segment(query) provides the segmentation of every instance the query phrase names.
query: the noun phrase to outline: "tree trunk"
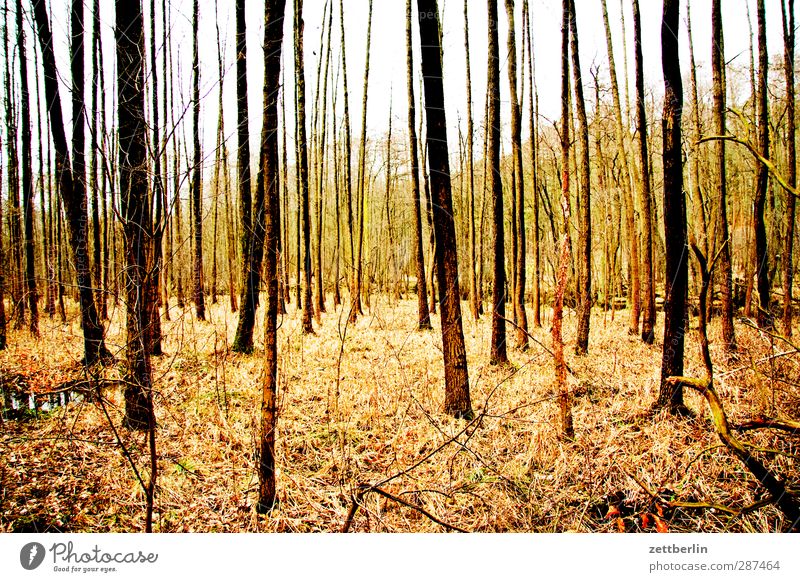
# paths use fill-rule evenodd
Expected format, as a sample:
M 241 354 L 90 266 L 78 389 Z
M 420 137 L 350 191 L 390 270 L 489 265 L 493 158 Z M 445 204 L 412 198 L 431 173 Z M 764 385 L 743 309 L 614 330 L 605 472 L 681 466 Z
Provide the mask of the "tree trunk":
M 580 158 L 578 163 L 579 193 L 578 203 L 579 207 L 579 275 L 578 286 L 579 290 L 578 325 L 575 350 L 577 355 L 585 355 L 588 351 L 589 332 L 592 302 L 591 269 L 592 230 L 591 225 L 591 182 L 588 126 L 581 71 L 575 5 L 574 0 L 570 0 L 570 25 L 573 80 L 578 127 L 577 126 Z
M 414 250 L 417 285 L 418 311 L 418 330 L 427 330 L 432 328 L 429 314 L 427 284 L 424 260 L 419 171 L 419 158 L 417 145 L 416 120 L 416 105 L 414 93 L 413 79 L 414 75 L 412 35 L 412 0 L 407 0 L 406 7 L 406 44 L 408 115 L 409 148 L 410 152 L 411 192 L 413 201 L 414 223 Z
M 122 213 L 126 243 L 126 259 L 125 280 L 127 312 L 127 361 L 125 397 L 126 409 L 125 424 L 131 428 L 147 430 L 149 438 L 150 476 L 145 491 L 147 510 L 145 532 L 151 532 L 157 475 L 157 459 L 155 445 L 155 417 L 153 409 L 152 376 L 146 344 L 150 295 L 147 290 L 148 244 L 151 228 L 148 204 L 147 147 L 147 128 L 144 112 L 144 28 L 141 1 L 117 0 L 116 5 L 116 23 L 118 90 L 119 165 Z
M 681 143 L 681 124 L 683 101 L 683 91 L 679 55 L 679 44 L 678 37 L 680 0 L 664 0 L 661 32 L 662 54 L 662 64 L 665 86 L 663 122 L 664 212 L 666 297 L 665 302 L 665 327 L 663 347 L 660 391 L 656 407 L 667 408 L 672 412 L 679 412 L 684 408 L 682 385 L 671 385 L 667 380 L 670 376 L 682 376 L 685 335 L 688 329 L 688 319 L 686 305 L 688 278 L 688 258 L 686 208 L 685 194 L 683 190 L 683 173 Z
M 39 337 L 38 320 L 38 297 L 36 279 L 33 204 L 33 196 L 34 192 L 32 171 L 30 99 L 29 95 L 27 62 L 21 0 L 17 0 L 17 34 L 20 68 L 21 105 L 22 199 L 24 222 L 25 278 L 25 293 L 27 297 L 30 314 L 29 330 L 35 337 Z
M 435 201 L 434 212 L 434 225 L 438 243 L 436 254 L 445 374 L 445 393 L 444 412 L 459 418 L 471 419 L 473 415 L 470 398 L 466 352 L 462 327 L 456 246 L 456 237 L 451 190 L 446 118 L 442 74 L 442 58 L 441 33 L 437 0 L 418 0 L 417 5 L 427 125 L 427 138 L 431 178 L 432 195 Z
M 781 1 L 782 14 L 782 22 L 784 42 L 784 67 L 787 95 L 787 125 L 786 129 L 788 150 L 787 181 L 791 187 L 796 188 L 797 159 L 796 152 L 796 111 L 794 78 L 795 32 L 794 0 L 788 0 L 788 20 L 787 16 L 787 2 Z M 782 277 L 783 281 L 783 322 L 784 334 L 788 337 L 792 337 L 792 301 L 794 270 L 793 264 L 796 206 L 795 196 L 787 195 L 786 224 Z
M 265 193 L 267 214 L 265 235 L 266 249 L 264 278 L 267 286 L 267 301 L 265 321 L 265 356 L 261 406 L 260 441 L 256 453 L 259 481 L 257 511 L 263 513 L 270 511 L 277 502 L 275 474 L 275 431 L 277 420 L 278 343 L 277 330 L 278 308 L 278 268 L 280 228 L 279 196 L 280 192 L 280 177 L 278 159 L 278 98 L 280 78 L 285 0 L 267 0 L 265 6 L 264 57 L 265 61 L 264 84 L 264 120 L 261 139 L 261 164 L 259 169 L 258 188 Z
M 718 212 L 717 217 L 721 243 L 719 265 L 722 308 L 721 318 L 723 345 L 727 351 L 733 351 L 737 348 L 733 322 L 732 256 L 732 241 L 729 235 L 727 202 L 726 141 L 720 140 L 715 144 L 716 156 L 716 185 L 719 193 Z M 726 102 L 724 40 L 721 0 L 712 0 L 712 56 L 711 61 L 713 85 L 713 122 L 717 135 L 726 135 Z
M 468 217 L 470 265 L 469 277 L 470 293 L 470 306 L 473 318 L 477 321 L 481 310 L 481 300 L 478 290 L 477 281 L 476 248 L 474 173 L 474 128 L 472 112 L 472 89 L 469 32 L 468 0 L 464 0 L 464 37 L 466 65 L 467 117 L 467 138 L 468 190 L 469 194 Z M 414 127 L 412 121 L 410 127 Z
M 82 326 L 84 335 L 85 364 L 90 365 L 111 356 L 104 344 L 104 330 L 97 313 L 92 290 L 90 267 L 87 244 L 88 238 L 85 182 L 82 177 L 85 169 L 83 162 L 83 104 L 83 53 L 82 33 L 73 36 L 73 110 L 78 112 L 73 130 L 73 148 L 76 154 L 74 167 L 71 162 L 65 134 L 53 47 L 53 41 L 44 0 L 34 0 L 33 9 L 42 53 L 47 107 L 51 121 L 51 127 L 56 155 L 56 171 L 58 178 L 60 195 L 66 212 L 69 231 L 69 238 L 75 261 L 76 280 L 79 293 Z M 82 31 L 82 17 L 79 25 L 74 32 Z M 82 7 L 82 3 L 76 0 L 75 4 Z
M 5 258 L 3 237 L 0 235 L 0 351 L 5 350 L 7 346 L 7 333 L 6 324 L 5 301 Z M 0 184 L 2 184 L 3 176 L 3 160 L 0 158 Z M 3 205 L 0 199 L 0 225 L 3 225 Z M 2 151 L 2 133 L 0 133 L 0 151 Z
M 496 365 L 506 364 L 508 360 L 506 342 L 506 322 L 505 318 L 506 282 L 504 251 L 504 232 L 503 189 L 500 164 L 500 127 L 499 52 L 498 33 L 496 24 L 498 20 L 497 0 L 488 0 L 488 60 L 487 87 L 489 103 L 489 111 L 487 131 L 488 135 L 489 165 L 487 172 L 489 176 L 489 188 L 492 196 L 493 246 L 493 286 L 492 301 L 493 307 L 490 363 Z
M 198 34 L 199 12 L 199 0 L 194 0 L 193 21 L 193 70 L 192 81 L 193 125 L 192 200 L 194 235 L 194 254 L 193 269 L 194 299 L 196 311 L 196 317 L 200 320 L 205 320 L 204 279 L 203 274 L 202 200 L 201 196 L 202 186 L 202 162 L 199 132 L 200 106 L 200 94 L 199 87 L 200 79 Z
M 14 88 L 14 81 L 10 71 L 13 61 L 12 49 L 9 43 L 9 20 L 10 10 L 6 10 L 4 16 L 5 76 L 6 93 L 5 98 L 6 116 L 8 169 L 9 239 L 11 268 L 13 272 L 11 283 L 12 312 L 15 316 L 15 328 L 20 328 L 24 325 L 26 308 L 24 298 L 25 279 L 23 274 L 22 253 L 23 244 L 19 193 L 20 195 L 20 162 L 17 149 L 18 137 L 18 129 L 16 123 L 16 111 L 13 92 Z
M 361 138 L 359 146 L 357 195 L 358 207 L 358 232 L 357 251 L 355 269 L 354 304 L 350 316 L 354 323 L 357 316 L 363 313 L 361 302 L 361 296 L 363 273 L 362 257 L 363 253 L 363 242 L 366 206 L 366 154 L 368 89 L 369 79 L 373 0 L 369 0 L 369 8 L 365 68 L 363 86 L 361 130 Z
M 562 27 L 562 55 L 561 59 L 562 71 L 561 94 L 561 126 L 560 130 L 562 159 L 561 166 L 561 203 L 564 222 L 564 231 L 559 246 L 558 265 L 554 303 L 552 333 L 556 389 L 558 393 L 562 434 L 569 439 L 574 437 L 572 410 L 572 396 L 568 389 L 566 378 L 567 369 L 564 356 L 564 343 L 562 333 L 564 292 L 566 288 L 571 248 L 570 225 L 571 210 L 570 205 L 570 122 L 569 41 L 569 27 L 571 8 L 571 0 L 563 0 Z
M 520 101 L 517 94 L 517 53 L 515 35 L 514 0 L 505 0 L 505 6 L 509 24 L 507 41 L 508 53 L 508 68 L 509 88 L 511 99 L 511 120 L 512 154 L 515 180 L 514 196 L 516 212 L 515 229 L 517 233 L 517 250 L 514 268 L 515 273 L 513 291 L 514 295 L 513 301 L 516 323 L 516 339 L 518 348 L 525 351 L 528 347 L 528 328 L 525 304 L 526 268 L 525 202 L 524 189 L 524 177 L 522 155 L 521 124 L 521 110 Z
M 528 74 L 530 81 L 529 106 L 530 111 L 529 124 L 529 130 L 531 143 L 532 195 L 533 225 L 530 229 L 533 239 L 533 255 L 534 267 L 533 290 L 533 325 L 541 328 L 541 255 L 539 229 L 539 207 L 538 142 L 538 91 L 535 73 L 535 55 L 531 33 L 531 15 L 528 0 L 523 0 L 523 16 L 528 62 Z
M 621 187 L 625 203 L 625 221 L 629 239 L 629 259 L 630 279 L 628 287 L 628 305 L 630 309 L 629 332 L 632 336 L 638 334 L 641 311 L 640 288 L 639 244 L 635 218 L 634 200 L 632 190 L 632 175 L 628 155 L 626 131 L 623 122 L 622 108 L 614 56 L 613 43 L 607 9 L 606 0 L 602 0 L 603 15 L 611 82 L 611 91 L 614 104 L 615 128 L 622 169 Z M 624 71 L 626 101 L 628 92 L 627 85 L 627 59 L 626 57 Z M 624 9 L 621 3 L 621 8 L 624 24 Z M 625 48 L 622 53 L 628 54 Z M 623 46 L 625 45 L 623 33 Z
M 304 24 L 302 14 L 303 5 L 302 0 L 295 0 L 294 20 L 295 40 L 295 66 L 297 109 L 297 119 L 299 160 L 300 202 L 302 214 L 303 268 L 304 272 L 302 330 L 304 334 L 314 334 L 312 319 L 313 315 L 311 277 L 312 264 L 311 257 L 311 232 L 309 182 L 308 153 L 306 133 L 306 104 L 303 42 L 304 32 Z
M 640 172 L 640 197 L 642 212 L 642 278 L 643 285 L 642 294 L 644 298 L 642 326 L 641 333 L 642 340 L 647 344 L 652 344 L 654 340 L 654 328 L 656 321 L 652 237 L 653 221 L 650 167 L 648 151 L 648 133 L 645 106 L 642 40 L 639 1 L 633 0 L 634 38 L 634 44 L 636 75 L 636 119 L 638 136 Z
M 757 184 L 754 202 L 754 232 L 756 253 L 757 286 L 759 297 L 757 319 L 759 327 L 771 329 L 774 324 L 771 312 L 770 289 L 770 264 L 765 219 L 765 210 L 769 177 L 768 170 L 764 164 L 758 164 Z M 765 0 L 757 0 L 758 48 L 758 86 L 757 93 L 758 145 L 761 155 L 767 160 L 770 155 L 768 88 L 768 54 L 767 50 Z
M 247 57 L 245 0 L 236 0 L 237 97 L 238 175 L 238 187 L 240 211 L 242 278 L 239 319 L 232 350 L 239 353 L 250 353 L 253 349 L 253 331 L 258 300 L 258 288 L 251 288 L 251 277 L 250 268 L 253 239 L 251 179 L 250 159 L 248 94 L 247 77 Z

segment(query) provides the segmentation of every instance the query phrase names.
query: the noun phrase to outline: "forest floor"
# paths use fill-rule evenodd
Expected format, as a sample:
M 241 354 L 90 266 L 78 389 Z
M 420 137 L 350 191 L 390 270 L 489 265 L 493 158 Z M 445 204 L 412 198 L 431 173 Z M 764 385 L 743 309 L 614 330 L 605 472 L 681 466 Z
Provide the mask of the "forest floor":
M 254 512 L 256 481 L 253 456 L 258 428 L 262 352 L 246 357 L 229 352 L 237 321 L 223 297 L 210 310 L 208 322 L 196 322 L 189 306 L 182 313 L 173 305 L 170 321 L 164 321 L 165 355 L 153 359 L 156 395 L 158 476 L 154 529 L 160 532 L 328 532 L 341 530 L 358 494 L 365 491 L 350 531 L 427 532 L 455 529 L 477 532 L 647 531 L 772 532 L 786 528 L 782 514 L 773 506 L 751 507 L 769 495 L 716 437 L 703 400 L 687 390 L 686 402 L 698 414 L 692 419 L 649 413 L 659 387 L 662 319 L 658 321 L 656 344 L 649 347 L 627 333 L 627 311 L 593 313 L 589 357 L 574 357 L 575 314 L 570 312 L 564 325 L 571 385 L 575 395 L 575 440 L 560 439 L 558 408 L 554 396 L 552 356 L 536 342 L 525 352 L 510 350 L 513 367 L 488 366 L 491 317 L 463 318 L 475 421 L 455 420 L 440 413 L 444 395 L 441 337 L 436 316 L 432 333 L 416 331 L 416 301 L 373 297 L 370 311 L 351 326 L 340 309 L 323 315 L 315 336 L 302 336 L 294 305 L 280 322 L 280 380 L 277 454 L 279 506 L 267 517 Z M 121 428 L 122 390 L 113 384 L 102 389 L 108 415 L 89 397 L 2 423 L 0 439 L 0 531 L 143 531 L 145 498 L 119 440 L 146 481 L 149 466 L 145 435 Z M 737 323 L 738 357 L 727 357 L 719 347 L 717 321 L 710 326 L 716 386 L 732 424 L 765 415 L 796 418 L 800 409 L 800 353 L 742 323 Z M 22 377 L 31 390 L 45 392 L 78 375 L 82 344 L 76 311 L 67 325 L 43 317 L 40 340 L 23 331 L 12 332 L 0 360 L 3 384 Z M 800 435 L 761 430 L 740 433 L 742 440 L 769 451 L 757 453 L 763 463 L 796 487 L 800 480 Z M 108 329 L 108 343 L 120 361 L 124 358 L 124 310 L 117 306 Z M 703 375 L 697 330 L 687 335 L 686 375 Z M 546 324 L 530 333 L 546 347 L 552 345 Z M 119 367 L 101 372 L 108 381 L 119 377 Z M 698 502 L 703 508 L 677 507 L 675 502 Z

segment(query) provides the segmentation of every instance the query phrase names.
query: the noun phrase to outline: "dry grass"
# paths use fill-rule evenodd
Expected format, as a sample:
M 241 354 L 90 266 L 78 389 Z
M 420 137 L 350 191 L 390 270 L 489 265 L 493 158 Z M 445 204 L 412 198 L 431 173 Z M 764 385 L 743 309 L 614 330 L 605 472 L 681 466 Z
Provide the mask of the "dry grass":
M 371 312 L 346 329 L 341 311 L 325 314 L 316 336 L 303 337 L 293 305 L 280 326 L 280 415 L 277 450 L 280 506 L 269 516 L 258 516 L 253 509 L 256 482 L 252 458 L 259 406 L 260 354 L 240 356 L 229 353 L 236 322 L 224 302 L 211 307 L 208 324 L 172 307 L 172 321 L 164 322 L 166 356 L 154 359 L 159 467 L 155 529 L 164 532 L 203 531 L 339 531 L 361 484 L 372 484 L 454 526 L 469 531 L 694 531 L 777 532 L 784 526 L 781 514 L 772 505 L 732 517 L 719 509 L 670 507 L 670 500 L 713 502 L 737 510 L 759 501 L 765 492 L 715 437 L 700 398 L 687 394 L 687 403 L 700 414 L 694 420 L 647 414 L 658 390 L 661 345 L 649 347 L 626 334 L 626 313 L 594 313 L 589 357 L 569 357 L 574 376 L 576 440 L 568 442 L 559 439 L 551 357 L 535 343 L 527 353 L 511 350 L 515 368 L 488 367 L 489 319 L 464 319 L 473 405 L 480 420 L 469 424 L 442 415 L 443 383 L 440 333 L 415 331 L 415 302 L 373 297 Z M 98 405 L 77 401 L 33 420 L 5 421 L 0 442 L 0 531 L 140 531 L 144 521 L 144 497 Z M 762 360 L 785 349 L 747 326 L 736 326 L 741 349 L 738 361 L 730 361 L 712 345 L 717 387 L 733 423 L 764 413 L 797 417 L 800 355 Z M 73 374 L 81 349 L 78 326 L 43 321 L 42 339 L 34 341 L 24 331 L 11 334 L 9 349 L 0 356 L 0 370 L 53 376 Z M 424 532 L 445 530 L 419 512 L 373 492 L 366 495 L 351 530 L 378 532 Z M 792 483 L 799 482 L 797 436 L 763 430 L 744 434 L 749 443 L 789 454 L 760 453 L 772 469 Z M 104 389 L 113 421 L 141 470 L 147 468 L 145 436 L 120 429 L 122 401 L 119 388 Z M 110 346 L 123 356 L 122 309 L 116 308 L 108 334 Z M 688 336 L 687 373 L 701 374 L 696 331 Z M 572 341 L 575 321 L 573 313 L 566 319 L 565 338 Z M 547 329 L 532 332 L 545 346 L 551 344 Z M 711 324 L 712 341 L 719 331 Z

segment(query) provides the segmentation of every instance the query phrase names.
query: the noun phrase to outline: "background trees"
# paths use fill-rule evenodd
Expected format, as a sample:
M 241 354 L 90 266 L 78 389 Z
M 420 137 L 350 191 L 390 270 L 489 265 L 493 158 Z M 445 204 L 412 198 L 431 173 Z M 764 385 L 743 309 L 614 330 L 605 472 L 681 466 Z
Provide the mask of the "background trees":
M 581 356 L 621 320 L 641 340 L 615 338 L 655 370 L 661 353 L 662 382 L 656 406 L 684 412 L 680 385 L 665 381 L 681 373 L 695 338 L 690 322 L 700 308 L 699 291 L 709 292 L 703 321 L 711 321 L 709 349 L 737 350 L 738 314 L 755 313 L 765 332 L 780 315 L 782 336 L 791 336 L 795 324 L 796 182 L 793 0 L 781 0 L 779 13 L 762 0 L 747 2 L 756 12 L 752 46 L 737 58 L 725 51 L 725 25 L 734 29 L 734 43 L 753 33 L 739 21 L 723 20 L 720 0 L 712 1 L 710 15 L 687 9 L 689 91 L 685 112 L 680 62 L 680 1 L 666 0 L 661 7 L 661 71 L 647 70 L 657 53 L 647 34 L 655 20 L 652 3 L 565 0 L 555 17 L 540 2 L 488 1 L 486 10 L 422 0 L 398 8 L 393 3 L 293 2 L 290 25 L 284 0 L 266 3 L 264 39 L 248 38 L 246 24 L 255 3 L 236 1 L 226 29 L 226 5 L 204 13 L 199 3 L 140 2 L 115 8 L 129 30 L 112 31 L 107 5 L 94 1 L 89 19 L 82 2 L 15 0 L 4 13 L 2 203 L 0 218 L 0 349 L 8 319 L 11 345 L 42 345 L 57 332 L 65 337 L 80 312 L 86 378 L 112 373 L 111 346 L 120 361 L 127 427 L 153 431 L 158 379 L 151 371 L 190 349 L 214 354 L 215 364 L 184 364 L 187 370 L 224 368 L 232 350 L 240 367 L 263 345 L 266 368 L 248 369 L 247 378 L 264 373 L 256 452 L 260 511 L 274 507 L 276 399 L 286 360 L 304 362 L 308 351 L 339 356 L 318 366 L 314 380 L 333 394 L 352 379 L 341 368 L 353 341 L 355 353 L 404 317 L 413 293 L 413 329 L 442 328 L 442 340 L 414 333 L 404 342 L 443 356 L 446 413 L 463 419 L 473 416 L 466 355 L 472 345 L 492 364 L 528 366 L 540 348 L 555 360 L 555 383 L 545 382 L 561 406 L 564 435 L 581 429 L 573 425 L 572 351 Z M 362 105 L 351 126 L 349 93 L 353 78 Z M 697 243 L 709 273 L 688 259 L 690 243 Z M 248 43 L 263 42 L 264 50 L 248 68 Z M 406 380 L 415 390 L 430 379 L 429 369 Z M 562 26 L 560 59 L 552 59 L 558 18 Z M 226 148 L 236 139 L 236 168 L 229 168 Z M 608 56 L 586 67 L 599 42 Z M 221 417 L 229 413 L 227 394 L 217 392 Z M 772 38 L 780 16 L 782 50 Z M 369 406 L 385 406 L 376 387 Z M 306 84 L 306 67 L 316 71 L 316 82 Z M 630 55 L 625 38 L 627 22 L 632 22 Z M 383 351 L 402 350 L 388 337 Z M 476 373 L 472 394 L 486 385 Z M 485 323 L 480 320 L 484 304 L 493 312 Z M 605 26 L 594 31 L 591 11 Z M 346 52 L 353 40 L 366 49 Z M 482 62 L 484 25 L 488 59 Z M 282 49 L 289 33 L 295 50 Z M 261 136 L 251 149 L 250 133 Z

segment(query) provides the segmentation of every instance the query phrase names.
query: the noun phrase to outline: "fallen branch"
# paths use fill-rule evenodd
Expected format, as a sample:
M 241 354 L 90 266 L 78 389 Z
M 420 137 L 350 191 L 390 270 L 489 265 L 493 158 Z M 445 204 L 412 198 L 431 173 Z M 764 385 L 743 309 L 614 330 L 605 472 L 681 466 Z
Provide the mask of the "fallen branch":
M 756 418 L 739 424 L 732 427 L 734 430 L 743 431 L 762 429 L 772 429 L 781 430 L 794 433 L 800 430 L 800 422 L 791 420 L 763 417 Z
M 439 519 L 423 508 L 417 505 L 407 501 L 380 488 L 366 483 L 363 483 L 358 486 L 358 491 L 353 497 L 353 502 L 341 531 L 343 533 L 347 533 L 350 529 L 357 510 L 362 505 L 364 497 L 369 493 L 373 492 L 399 504 L 414 510 L 420 513 L 435 523 L 443 527 L 449 531 L 457 531 L 463 533 L 469 533 L 468 531 L 443 521 Z
M 774 476 L 731 432 L 723 406 L 710 381 L 701 379 L 684 377 L 670 377 L 666 381 L 671 384 L 679 384 L 694 389 L 704 397 L 708 404 L 714 427 L 720 439 L 739 459 L 760 483 L 765 487 L 772 497 L 776 506 L 782 511 L 789 521 L 789 530 L 794 531 L 800 531 L 800 507 L 795 499 L 786 489 L 785 485 Z

